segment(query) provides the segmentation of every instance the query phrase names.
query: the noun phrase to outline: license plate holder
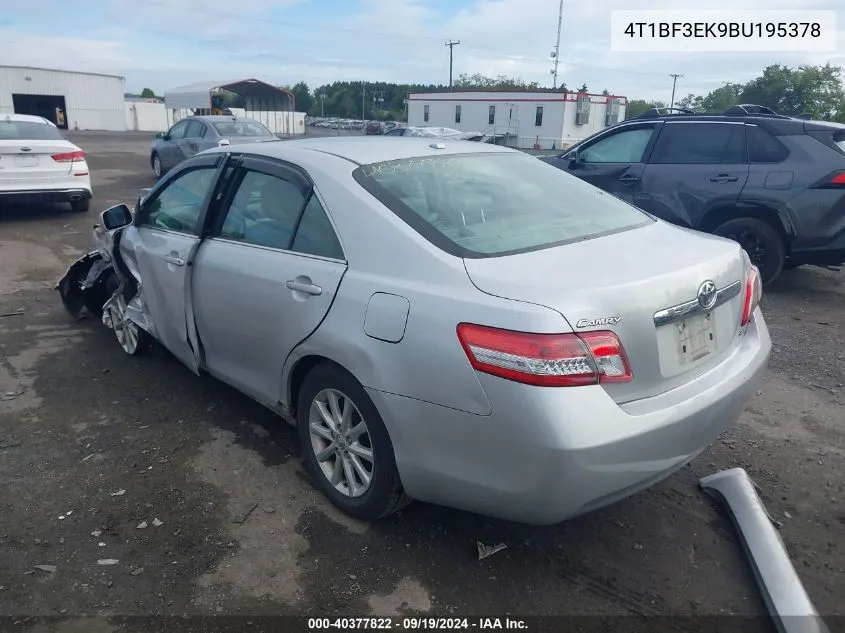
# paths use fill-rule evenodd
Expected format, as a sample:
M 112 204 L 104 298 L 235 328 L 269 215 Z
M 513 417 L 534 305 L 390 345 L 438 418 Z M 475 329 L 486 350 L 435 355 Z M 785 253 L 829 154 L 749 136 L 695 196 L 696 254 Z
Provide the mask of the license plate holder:
M 716 332 L 712 311 L 701 315 L 696 315 L 680 321 L 676 325 L 675 330 L 679 363 L 683 365 L 693 364 L 712 354 L 717 349 Z
M 15 165 L 18 167 L 33 167 L 37 166 L 38 162 L 38 157 L 29 155 L 24 155 L 20 156 L 15 156 Z

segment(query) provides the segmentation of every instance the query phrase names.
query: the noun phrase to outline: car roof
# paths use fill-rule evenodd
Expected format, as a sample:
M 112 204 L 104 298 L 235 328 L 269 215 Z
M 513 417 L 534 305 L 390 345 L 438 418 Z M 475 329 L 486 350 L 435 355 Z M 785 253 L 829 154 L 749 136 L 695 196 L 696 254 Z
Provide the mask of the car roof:
M 238 117 L 234 115 L 191 115 L 180 120 L 190 119 L 191 120 L 201 120 L 209 123 L 224 122 L 242 121 L 259 122 L 254 119 L 247 117 Z
M 23 114 L 10 113 L 2 116 L 0 120 L 39 123 L 56 127 L 51 121 L 39 116 Z
M 342 158 L 359 165 L 393 160 L 449 154 L 505 153 L 524 154 L 517 150 L 497 145 L 460 140 L 454 140 L 431 137 L 405 137 L 359 136 L 357 137 L 324 137 L 308 139 L 270 141 L 265 143 L 241 145 L 233 145 L 223 148 L 216 148 L 210 151 L 238 151 L 240 147 L 247 153 L 283 159 L 290 149 L 302 149 L 320 152 Z

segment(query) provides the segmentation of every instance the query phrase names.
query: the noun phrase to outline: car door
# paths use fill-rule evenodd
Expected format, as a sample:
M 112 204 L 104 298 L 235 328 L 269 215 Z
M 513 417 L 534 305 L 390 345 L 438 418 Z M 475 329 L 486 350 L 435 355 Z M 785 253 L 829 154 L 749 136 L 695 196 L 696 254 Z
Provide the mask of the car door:
M 194 267 L 193 302 L 198 334 L 204 351 L 204 363 L 207 371 L 268 406 L 275 406 L 279 400 L 280 378 L 284 362 L 291 351 L 317 328 L 329 310 L 347 266 L 340 243 L 322 203 L 305 173 L 294 167 L 268 158 L 246 156 L 207 239 L 200 250 Z
M 645 210 L 662 219 L 695 229 L 711 208 L 735 205 L 748 179 L 749 169 L 747 158 L 745 122 L 717 121 L 668 121 L 663 125 L 642 175 L 639 205 Z
M 183 120 L 178 122 L 171 127 L 159 149 L 159 155 L 162 162 L 162 167 L 163 171 L 168 171 L 172 169 L 184 159 L 180 143 L 184 138 L 189 122 L 188 120 Z
M 190 158 L 207 148 L 203 140 L 206 133 L 206 125 L 202 121 L 196 120 L 191 120 L 188 125 L 185 135 L 180 144 L 184 158 Z
M 661 122 L 650 122 L 625 125 L 587 142 L 560 155 L 550 163 L 632 204 L 637 204 L 640 190 L 640 180 L 645 164 L 645 159 L 650 150 Z
M 131 229 L 123 233 L 120 244 L 120 253 L 129 268 L 136 271 L 140 279 L 140 292 L 144 315 L 152 324 L 154 337 L 176 357 L 196 373 L 199 366 L 199 351 L 190 300 L 191 294 L 191 270 L 200 242 L 201 231 L 225 154 L 216 153 L 197 157 L 188 161 L 166 177 L 141 203 Z

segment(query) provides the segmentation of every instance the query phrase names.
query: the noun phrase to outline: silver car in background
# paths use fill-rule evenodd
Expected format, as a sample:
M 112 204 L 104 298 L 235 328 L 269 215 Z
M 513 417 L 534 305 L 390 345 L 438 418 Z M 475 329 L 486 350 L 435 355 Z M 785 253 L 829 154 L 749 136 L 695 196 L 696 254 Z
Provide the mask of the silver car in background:
M 340 137 L 214 148 L 184 162 L 139 201 L 133 214 L 124 204 L 104 211 L 98 235 L 108 265 L 95 252 L 76 263 L 62 283 L 66 306 L 81 287 L 112 271 L 118 280 L 99 284 L 105 303 L 103 317 L 130 355 L 142 351 L 144 338 L 154 338 L 194 372 L 208 372 L 274 410 L 298 427 L 305 460 L 319 487 L 334 504 L 354 517 L 373 520 L 398 510 L 412 498 L 527 523 L 551 524 L 614 502 L 658 482 L 689 462 L 735 421 L 766 370 L 772 342 L 758 305 L 762 294 L 758 273 L 737 243 L 666 224 L 580 180 L 523 153 L 498 146 L 415 138 Z
M 150 150 L 150 163 L 154 176 L 158 179 L 182 161 L 210 148 L 241 143 L 275 141 L 279 139 L 263 123 L 250 119 L 228 115 L 211 115 L 207 116 L 191 116 L 179 120 L 166 132 L 157 133 Z

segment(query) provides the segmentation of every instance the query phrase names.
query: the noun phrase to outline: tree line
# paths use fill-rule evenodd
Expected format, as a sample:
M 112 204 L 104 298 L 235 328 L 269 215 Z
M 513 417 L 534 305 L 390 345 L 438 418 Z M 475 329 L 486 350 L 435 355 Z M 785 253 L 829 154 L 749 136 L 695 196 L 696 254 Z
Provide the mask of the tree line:
M 736 104 L 754 104 L 769 108 L 780 114 L 791 116 L 804 116 L 819 120 L 845 122 L 845 98 L 840 67 L 829 65 L 802 65 L 795 68 L 777 64 L 766 67 L 761 75 L 745 83 L 727 83 L 705 95 L 689 94 L 675 101 L 674 107 L 688 109 L 698 113 L 721 113 Z M 653 107 L 667 107 L 667 102 L 633 99 L 628 102 L 626 118 L 636 117 Z
M 676 100 L 673 106 L 703 113 L 722 113 L 731 106 L 743 103 L 761 105 L 788 116 L 806 116 L 820 120 L 845 122 L 845 97 L 841 75 L 841 67 L 828 64 L 792 67 L 777 64 L 766 67 L 761 75 L 743 83 L 728 83 L 704 95 L 689 94 Z M 310 115 L 354 119 L 405 120 L 405 99 L 409 93 L 429 91 L 448 91 L 448 86 L 440 84 L 401 84 L 385 82 L 337 81 L 311 89 L 306 82 L 301 81 L 291 86 L 283 86 L 295 93 L 296 110 Z M 537 83 L 502 75 L 491 77 L 476 73 L 459 75 L 453 83 L 453 89 L 531 90 L 547 92 L 582 93 L 590 92 L 586 83 L 573 90 L 564 83 L 555 89 L 543 88 Z M 629 98 L 625 118 L 637 117 L 652 107 L 668 107 L 665 101 Z M 239 108 L 239 99 L 232 94 L 226 105 Z M 155 96 L 151 89 L 145 87 L 140 96 Z M 605 88 L 601 94 L 609 94 Z

